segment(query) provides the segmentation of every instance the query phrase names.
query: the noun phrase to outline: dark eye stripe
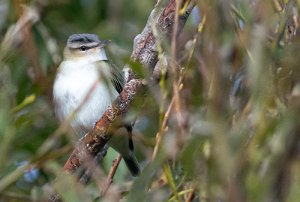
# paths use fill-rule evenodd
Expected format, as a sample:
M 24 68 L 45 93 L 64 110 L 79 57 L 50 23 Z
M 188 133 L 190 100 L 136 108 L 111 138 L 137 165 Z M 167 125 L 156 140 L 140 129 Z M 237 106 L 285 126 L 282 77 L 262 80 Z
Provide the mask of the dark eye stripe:
M 68 47 L 72 50 L 81 50 L 83 46 L 85 47 L 85 50 L 88 50 L 99 46 L 99 44 L 95 45 L 91 45 L 93 46 L 89 45 L 90 46 L 87 45 L 81 45 L 77 47 Z

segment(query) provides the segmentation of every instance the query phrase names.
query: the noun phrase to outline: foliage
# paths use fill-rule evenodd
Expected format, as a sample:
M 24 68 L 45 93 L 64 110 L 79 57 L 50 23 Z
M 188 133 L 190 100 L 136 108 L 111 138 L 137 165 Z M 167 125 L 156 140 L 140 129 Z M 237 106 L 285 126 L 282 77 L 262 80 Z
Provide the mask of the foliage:
M 260 0 L 196 1 L 196 8 L 176 41 L 161 40 L 159 61 L 168 61 L 168 74 L 163 77 L 158 85 L 149 85 L 149 89 L 144 97 L 137 99 L 131 112 L 138 115 L 134 140 L 137 156 L 144 170 L 138 178 L 132 178 L 123 162 L 119 165 L 113 182 L 105 195 L 100 195 L 107 184 L 106 177 L 117 152 L 109 150 L 101 166 L 97 167 L 91 180 L 86 186 L 78 183 L 76 177 L 65 174 L 62 168 L 77 139 L 68 127 L 59 124 L 54 114 L 51 90 L 56 70 L 62 59 L 62 53 L 67 37 L 73 33 L 96 33 L 103 39 L 110 39 L 113 43 L 107 48 L 111 59 L 121 67 L 128 63 L 134 38 L 143 28 L 156 1 L 124 0 L 107 1 L 87 0 L 73 0 L 55 1 L 33 0 L 19 1 L 0 0 L 0 201 L 45 201 L 52 190 L 59 193 L 64 201 L 117 201 L 121 199 L 134 201 L 297 201 L 300 195 L 299 148 L 300 135 L 299 104 L 300 92 L 298 50 L 300 39 L 298 31 L 300 2 L 295 0 L 283 1 L 279 0 L 267 1 Z M 134 70 L 140 77 L 148 78 L 149 74 L 140 65 L 131 63 Z

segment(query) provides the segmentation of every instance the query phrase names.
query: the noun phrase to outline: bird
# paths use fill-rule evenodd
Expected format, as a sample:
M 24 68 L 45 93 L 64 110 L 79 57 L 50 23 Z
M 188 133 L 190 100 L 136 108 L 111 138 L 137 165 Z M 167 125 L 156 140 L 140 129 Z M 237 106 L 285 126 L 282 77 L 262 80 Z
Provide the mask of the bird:
M 122 72 L 108 60 L 104 47 L 111 41 L 107 40 L 100 40 L 98 35 L 85 33 L 83 34 L 73 34 L 69 36 L 68 40 L 63 52 L 63 60 L 59 66 L 56 75 L 53 86 L 53 98 L 55 109 L 55 113 L 60 121 L 63 122 L 73 115 L 70 124 L 75 133 L 81 137 L 90 131 L 94 126 L 97 120 L 102 117 L 107 108 L 117 97 L 121 93 L 125 83 L 126 72 Z M 140 166 L 134 154 L 134 148 L 132 138 L 132 124 L 125 123 L 118 126 L 112 137 L 108 142 L 109 146 L 121 154 L 132 176 L 137 176 L 140 172 Z

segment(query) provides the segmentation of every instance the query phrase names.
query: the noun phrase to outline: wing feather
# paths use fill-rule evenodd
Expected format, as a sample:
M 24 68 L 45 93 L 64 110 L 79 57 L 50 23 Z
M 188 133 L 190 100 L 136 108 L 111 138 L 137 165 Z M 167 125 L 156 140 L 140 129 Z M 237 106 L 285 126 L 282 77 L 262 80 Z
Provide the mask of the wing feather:
M 115 65 L 111 64 L 110 63 L 111 67 L 111 72 L 112 76 L 111 80 L 115 88 L 119 94 L 121 93 L 125 84 L 124 76 L 122 74 Z

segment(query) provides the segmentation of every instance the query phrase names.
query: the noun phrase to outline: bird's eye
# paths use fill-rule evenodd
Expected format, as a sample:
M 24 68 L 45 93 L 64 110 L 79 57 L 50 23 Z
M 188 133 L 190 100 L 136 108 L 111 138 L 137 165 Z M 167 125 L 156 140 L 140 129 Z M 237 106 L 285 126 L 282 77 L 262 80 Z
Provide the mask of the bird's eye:
M 87 47 L 85 46 L 80 46 L 80 50 L 82 51 L 86 51 L 87 49 Z

